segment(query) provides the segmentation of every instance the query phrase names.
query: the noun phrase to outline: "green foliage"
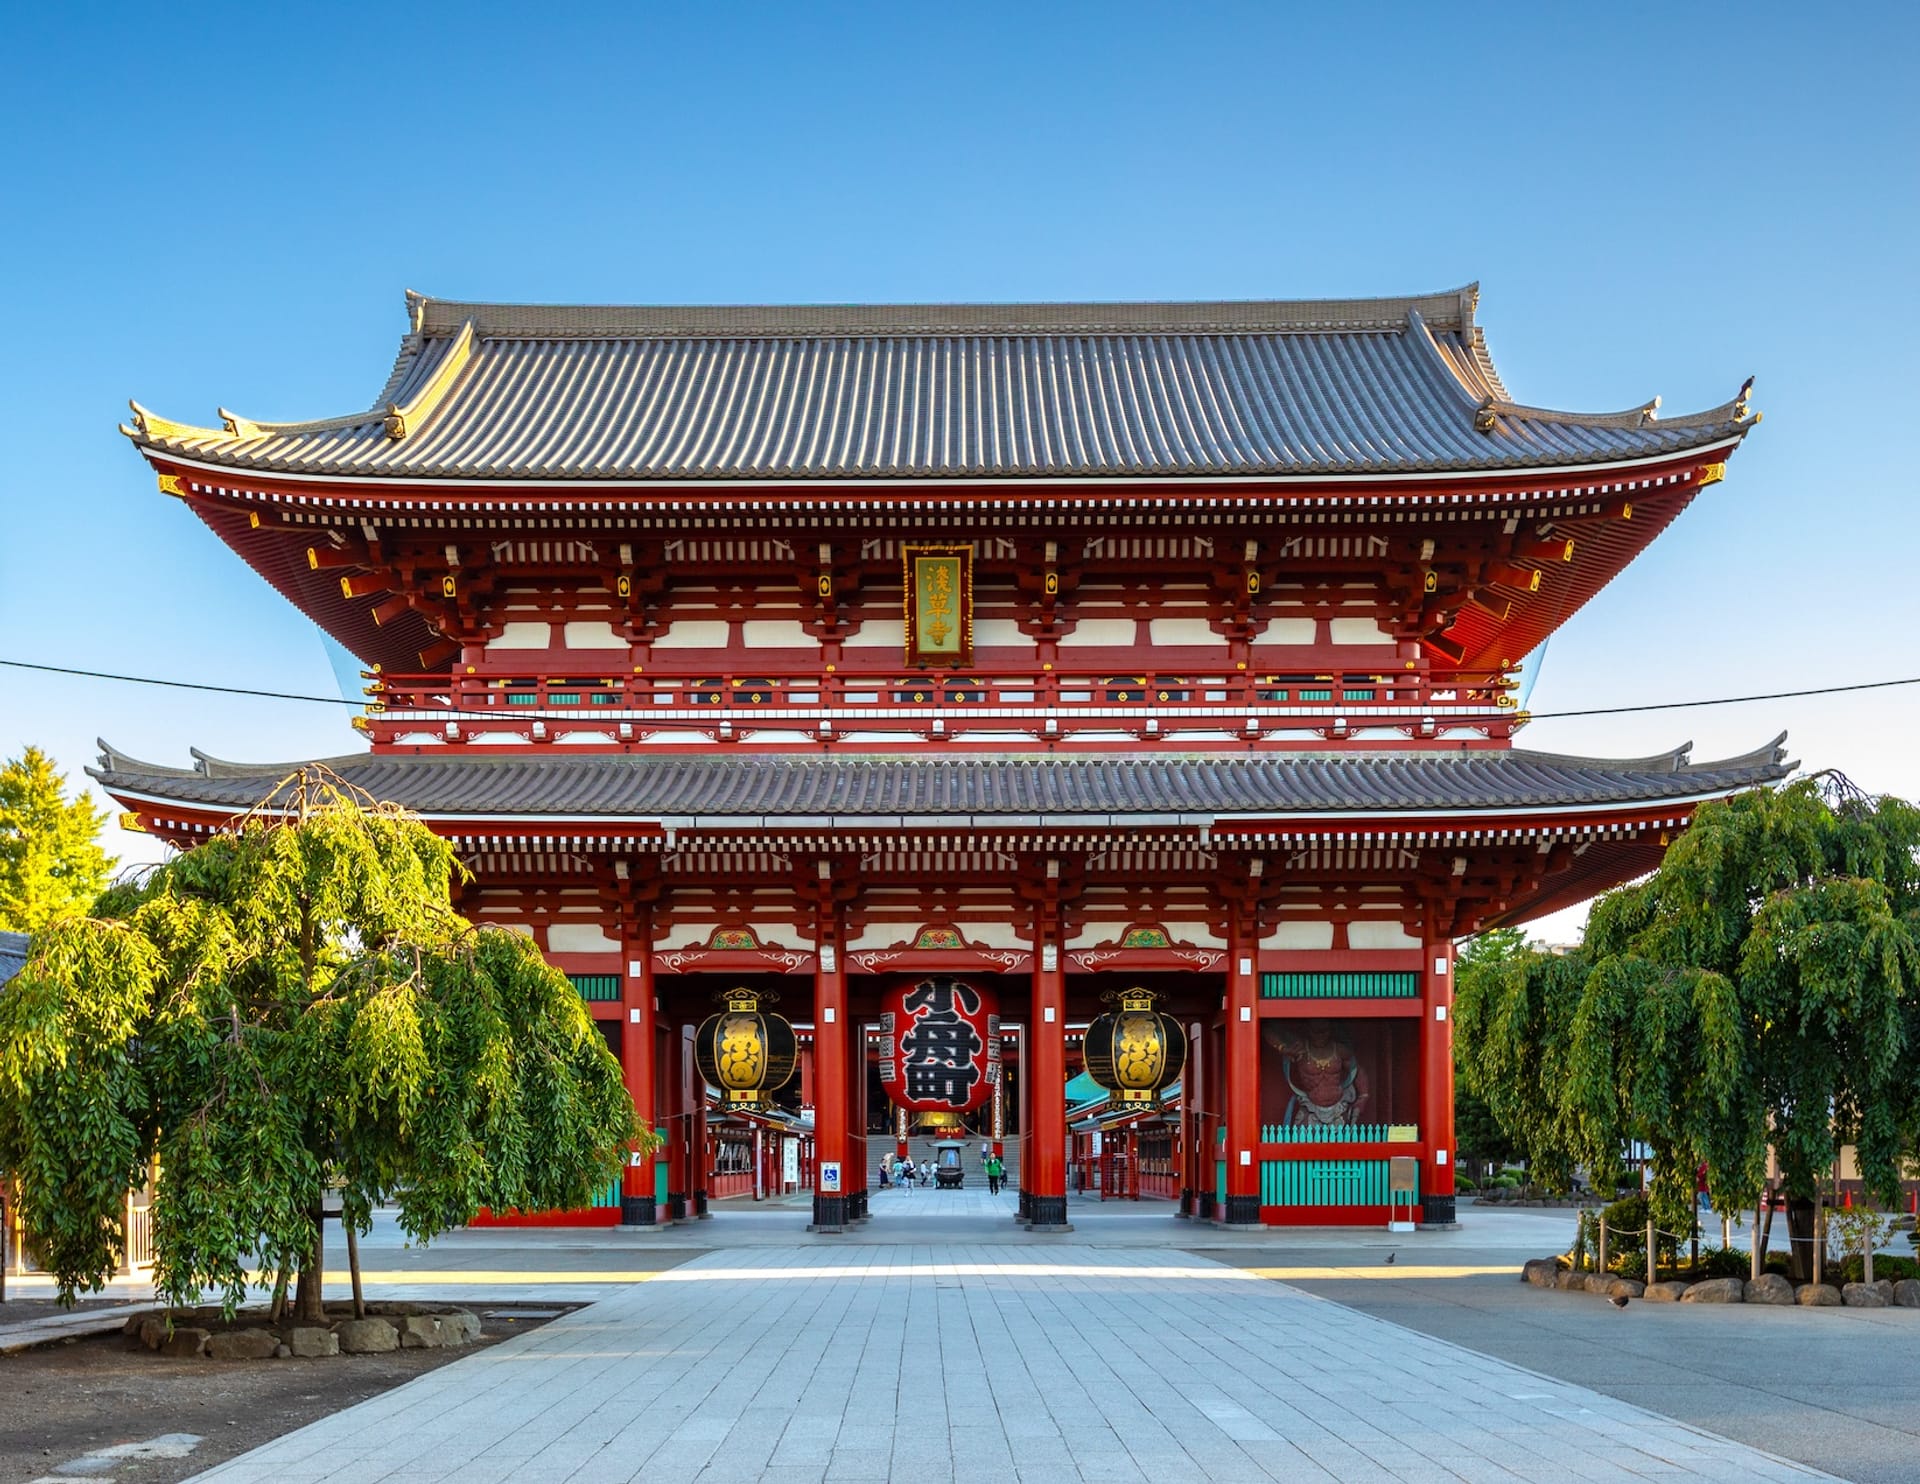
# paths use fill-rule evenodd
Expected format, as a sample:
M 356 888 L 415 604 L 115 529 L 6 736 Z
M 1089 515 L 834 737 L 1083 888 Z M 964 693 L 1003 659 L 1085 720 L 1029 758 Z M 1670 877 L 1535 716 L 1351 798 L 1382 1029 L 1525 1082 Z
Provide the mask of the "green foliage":
M 42 1235 L 63 1298 L 105 1282 L 122 1247 L 121 1199 L 157 1157 L 159 1174 L 153 1211 L 156 1289 L 175 1304 L 215 1289 L 230 1308 L 242 1300 L 257 1259 L 268 1282 L 315 1267 L 322 1188 L 340 1188 L 348 1220 L 365 1232 L 374 1204 L 397 1202 L 402 1226 L 417 1240 L 470 1220 L 480 1207 L 541 1209 L 582 1205 L 620 1171 L 630 1144 L 653 1145 L 637 1127 L 619 1069 L 570 984 L 521 936 L 469 925 L 446 905 L 456 863 L 448 845 L 403 812 L 354 800 L 328 777 L 299 774 L 235 834 L 221 837 L 102 898 L 98 917 L 60 922 L 37 939 L 27 967 L 0 998 L 0 1159 L 18 1174 L 24 1218 Z
M 104 816 L 83 790 L 70 801 L 65 798 L 65 780 L 44 753 L 32 746 L 0 768 L 0 930 L 37 933 L 61 917 L 81 913 L 102 889 L 114 862 L 98 842 Z
M 1920 1144 L 1920 812 L 1897 798 L 1865 799 L 1840 781 L 1811 779 L 1703 805 L 1656 875 L 1600 899 L 1579 954 L 1500 956 L 1481 973 L 1460 975 L 1456 1010 L 1463 1084 L 1482 1097 L 1535 1166 L 1585 1164 L 1601 1189 L 1616 1184 L 1630 1142 L 1652 1146 L 1655 1215 L 1663 1227 L 1682 1229 L 1691 1221 L 1696 1170 L 1702 1166 L 1717 1210 L 1751 1207 L 1764 1180 L 1769 1142 L 1777 1148 L 1788 1193 L 1809 1199 L 1844 1141 L 1856 1144 L 1867 1189 L 1884 1202 L 1897 1196 L 1900 1157 Z

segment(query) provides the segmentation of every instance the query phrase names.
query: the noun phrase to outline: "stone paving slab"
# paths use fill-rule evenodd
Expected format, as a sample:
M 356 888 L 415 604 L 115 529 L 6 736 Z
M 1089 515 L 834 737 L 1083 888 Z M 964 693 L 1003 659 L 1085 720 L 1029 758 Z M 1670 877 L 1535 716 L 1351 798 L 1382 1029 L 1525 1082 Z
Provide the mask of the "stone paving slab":
M 946 1480 L 1290 1480 L 1809 1479 L 1830 1477 L 1564 1381 L 1554 1380 L 1178 1250 L 972 1246 L 810 1246 L 719 1250 L 232 1460 L 200 1477 L 222 1483 L 406 1480 L 628 1481 L 642 1475 L 715 1481 Z

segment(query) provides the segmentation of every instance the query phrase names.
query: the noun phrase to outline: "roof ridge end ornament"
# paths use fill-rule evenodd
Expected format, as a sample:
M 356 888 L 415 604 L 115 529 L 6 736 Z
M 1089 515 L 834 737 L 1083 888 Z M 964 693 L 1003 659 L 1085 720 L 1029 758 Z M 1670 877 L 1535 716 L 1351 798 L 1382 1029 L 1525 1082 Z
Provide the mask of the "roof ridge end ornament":
M 409 288 L 404 291 L 406 307 L 411 333 L 418 335 L 422 332 L 426 309 L 431 297 Z
M 441 362 L 418 392 L 406 404 L 388 403 L 383 429 L 390 440 L 398 440 L 419 429 L 445 399 L 447 393 L 471 360 L 475 336 L 475 321 L 469 317 L 464 323 Z
M 171 441 L 206 440 L 225 441 L 230 435 L 225 431 L 177 421 L 163 417 L 146 408 L 135 400 L 129 398 L 129 404 L 134 416 L 133 428 L 121 423 L 120 432 L 134 440 Z

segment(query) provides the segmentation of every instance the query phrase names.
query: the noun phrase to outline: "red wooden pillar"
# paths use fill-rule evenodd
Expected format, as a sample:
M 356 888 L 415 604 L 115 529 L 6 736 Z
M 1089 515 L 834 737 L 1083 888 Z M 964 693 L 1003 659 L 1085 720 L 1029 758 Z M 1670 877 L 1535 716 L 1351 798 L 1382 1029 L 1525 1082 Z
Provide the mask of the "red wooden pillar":
M 640 1119 L 649 1129 L 659 1130 L 656 1054 L 656 1007 L 652 965 L 649 915 L 641 909 L 621 913 L 621 947 L 625 970 L 622 982 L 621 1060 L 624 1080 Z M 656 1156 L 632 1153 L 623 1175 L 621 1195 L 621 1225 L 631 1227 L 654 1227 L 658 1221 L 655 1178 Z
M 662 1132 L 666 1138 L 660 1158 L 666 1172 L 667 1208 L 662 1215 L 665 1220 L 683 1220 L 688 1214 L 687 1151 L 689 1120 L 687 1116 L 689 1090 L 688 1055 L 690 1046 L 684 1026 L 671 1025 L 664 1027 L 664 1055 L 660 1071 L 666 1095 Z
M 1185 1217 L 1199 1214 L 1202 1189 L 1211 1182 L 1202 1178 L 1200 1153 L 1202 1149 L 1202 1111 L 1205 1107 L 1203 1081 L 1205 1057 L 1203 1049 L 1204 1027 L 1200 1022 L 1191 1022 L 1184 1026 L 1188 1041 L 1186 1066 L 1182 1075 L 1182 1101 L 1178 1143 L 1176 1152 L 1179 1199 L 1178 1214 Z
M 1451 1045 L 1454 954 L 1452 942 L 1444 940 L 1426 942 L 1424 967 L 1425 993 L 1420 1038 L 1421 1081 L 1420 1132 L 1428 1156 L 1422 1175 L 1422 1223 L 1432 1226 L 1451 1225 L 1455 1220 L 1454 1074 Z
M 1065 1018 L 1065 983 L 1060 942 L 1060 921 L 1057 909 L 1050 906 L 1036 913 L 1035 954 L 1029 1034 L 1032 1044 L 1025 1097 L 1030 1119 L 1029 1159 L 1022 1162 L 1029 1230 L 1069 1231 L 1066 1200 L 1067 1142 L 1064 1091 L 1066 1081 Z
M 1021 1031 L 1017 1052 L 1018 1082 L 1017 1106 L 1019 1123 L 1017 1137 L 1020 1141 L 1019 1180 L 1016 1220 L 1023 1223 L 1027 1220 L 1030 1203 L 1030 1169 L 1032 1162 L 1032 1131 L 1033 1125 L 1031 1096 L 1033 1035 L 1030 1026 Z
M 1227 985 L 1225 1095 L 1227 1181 L 1225 1210 L 1220 1217 L 1228 1227 L 1251 1227 L 1259 1224 L 1259 1018 L 1257 967 L 1257 910 L 1247 902 L 1234 902 L 1230 913 Z
M 826 1233 L 843 1233 L 847 1222 L 847 1176 L 851 1150 L 849 1138 L 849 1034 L 845 974 L 842 966 L 838 911 L 824 906 L 819 914 L 814 999 L 814 1069 L 816 1180 L 811 1231 Z
M 847 1027 L 849 1051 L 848 1100 L 848 1159 L 842 1180 L 848 1221 L 863 1221 L 869 1218 L 866 1129 L 868 1084 L 867 1075 L 867 1025 L 861 1021 L 853 1021 Z

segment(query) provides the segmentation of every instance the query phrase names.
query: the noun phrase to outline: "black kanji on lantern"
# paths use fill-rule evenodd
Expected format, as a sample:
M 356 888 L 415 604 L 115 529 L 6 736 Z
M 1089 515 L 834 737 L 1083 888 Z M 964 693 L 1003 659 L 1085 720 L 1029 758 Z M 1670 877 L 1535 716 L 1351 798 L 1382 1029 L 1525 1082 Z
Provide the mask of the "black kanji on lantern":
M 978 1015 L 981 1003 L 977 992 L 966 984 L 929 980 L 905 994 L 903 1004 L 912 1020 L 899 1042 L 908 1097 L 916 1101 L 934 1101 L 963 1110 L 973 1102 L 972 1091 L 983 1075 L 978 1061 L 985 1042 L 967 1016 Z

